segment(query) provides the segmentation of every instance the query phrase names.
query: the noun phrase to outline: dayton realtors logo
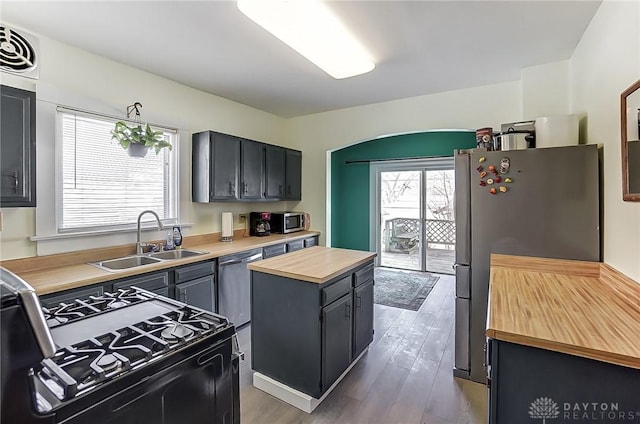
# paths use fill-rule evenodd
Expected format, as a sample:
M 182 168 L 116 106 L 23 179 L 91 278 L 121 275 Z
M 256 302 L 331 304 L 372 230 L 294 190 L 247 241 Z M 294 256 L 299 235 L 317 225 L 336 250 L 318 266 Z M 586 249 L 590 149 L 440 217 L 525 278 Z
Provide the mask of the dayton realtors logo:
M 551 398 L 543 397 L 542 398 L 538 398 L 533 402 L 531 404 L 529 408 L 529 416 L 534 419 L 542 419 L 542 423 L 545 424 L 547 419 L 555 419 L 560 415 L 560 411 L 556 402 L 554 402 Z
M 566 421 L 582 422 L 586 421 L 593 422 L 599 422 L 618 423 L 623 421 L 630 422 L 640 422 L 640 411 L 628 410 L 621 410 L 618 402 L 566 402 L 562 403 L 562 412 L 557 402 L 548 397 L 541 397 L 536 399 L 530 404 L 528 413 L 531 419 L 542 419 L 542 423 L 546 424 L 546 420 L 561 418 L 563 422 Z

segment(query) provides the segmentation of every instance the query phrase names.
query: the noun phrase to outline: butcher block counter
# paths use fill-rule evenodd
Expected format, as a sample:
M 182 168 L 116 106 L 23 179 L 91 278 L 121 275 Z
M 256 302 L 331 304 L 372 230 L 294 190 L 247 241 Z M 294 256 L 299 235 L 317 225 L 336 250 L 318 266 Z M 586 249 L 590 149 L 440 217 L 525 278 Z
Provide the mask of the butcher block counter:
M 310 248 L 291 253 L 285 257 L 276 257 L 252 263 L 248 265 L 249 270 L 290 278 L 297 280 L 321 284 L 326 282 L 337 276 L 357 267 L 373 259 L 377 255 L 372 252 L 315 246 Z
M 491 260 L 491 278 L 487 336 L 491 338 L 575 355 L 629 367 L 640 369 L 640 285 L 618 273 L 612 268 L 600 263 L 511 256 L 493 254 Z
M 487 330 L 488 344 L 489 424 L 521 422 L 533 418 L 552 418 L 555 424 L 583 422 L 638 422 L 640 418 L 640 401 L 637 397 L 640 387 L 640 285 L 604 263 L 501 255 L 492 254 L 491 261 Z
M 44 295 L 66 290 L 73 289 L 150 272 L 198 262 L 248 250 L 318 236 L 320 232 L 312 231 L 305 231 L 287 234 L 275 234 L 264 237 L 243 237 L 244 230 L 235 230 L 233 242 L 221 242 L 219 233 L 185 237 L 182 247 L 207 253 L 186 258 L 165 261 L 112 272 L 95 267 L 87 263 L 122 257 L 135 254 L 135 246 L 131 245 L 94 249 L 68 253 L 3 261 L 1 265 L 17 274 L 34 288 L 39 295 Z

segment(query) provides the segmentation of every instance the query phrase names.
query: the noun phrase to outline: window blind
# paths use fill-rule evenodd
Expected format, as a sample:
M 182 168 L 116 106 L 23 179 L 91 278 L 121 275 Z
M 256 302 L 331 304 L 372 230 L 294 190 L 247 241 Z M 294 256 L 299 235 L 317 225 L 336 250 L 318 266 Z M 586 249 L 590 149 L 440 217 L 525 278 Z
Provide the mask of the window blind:
M 135 223 L 140 212 L 147 209 L 155 210 L 163 220 L 176 218 L 176 208 L 175 191 L 171 182 L 175 179 L 172 163 L 174 159 L 172 150 L 162 149 L 157 156 L 152 148 L 144 158 L 132 158 L 110 135 L 117 119 L 94 117 L 65 111 L 58 113 L 61 126 L 62 148 L 62 172 L 58 186 L 58 231 L 75 231 L 131 224 Z M 175 146 L 175 134 L 165 131 L 164 138 Z

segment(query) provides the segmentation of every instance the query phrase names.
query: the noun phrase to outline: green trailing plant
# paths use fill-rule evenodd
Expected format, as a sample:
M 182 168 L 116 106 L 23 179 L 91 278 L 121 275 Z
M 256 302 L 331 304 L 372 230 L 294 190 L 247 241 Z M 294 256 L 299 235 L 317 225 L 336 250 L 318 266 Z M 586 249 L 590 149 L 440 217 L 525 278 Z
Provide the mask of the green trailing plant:
M 172 150 L 172 145 L 165 140 L 162 131 L 153 131 L 148 123 L 143 129 L 142 124 L 137 124 L 132 127 L 128 126 L 124 121 L 119 121 L 115 123 L 115 128 L 111 131 L 112 139 L 116 140 L 126 151 L 133 144 L 143 145 L 149 148 L 154 148 L 157 155 L 161 149 L 166 147 Z

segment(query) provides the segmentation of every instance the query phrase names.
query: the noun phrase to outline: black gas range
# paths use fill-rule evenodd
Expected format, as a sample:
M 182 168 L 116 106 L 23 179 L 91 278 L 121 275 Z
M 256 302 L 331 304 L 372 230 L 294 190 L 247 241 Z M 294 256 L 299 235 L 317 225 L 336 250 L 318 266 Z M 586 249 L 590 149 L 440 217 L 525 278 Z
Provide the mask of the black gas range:
M 134 287 L 41 309 L 33 290 L 16 276 L 0 268 L 0 287 L 1 293 L 0 314 L 2 371 L 0 423 L 138 423 L 142 420 L 152 423 L 217 423 L 224 424 L 239 423 L 239 353 L 234 326 L 224 317 Z

